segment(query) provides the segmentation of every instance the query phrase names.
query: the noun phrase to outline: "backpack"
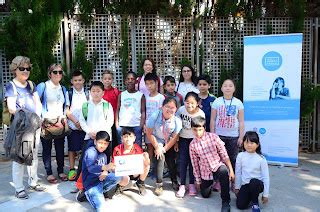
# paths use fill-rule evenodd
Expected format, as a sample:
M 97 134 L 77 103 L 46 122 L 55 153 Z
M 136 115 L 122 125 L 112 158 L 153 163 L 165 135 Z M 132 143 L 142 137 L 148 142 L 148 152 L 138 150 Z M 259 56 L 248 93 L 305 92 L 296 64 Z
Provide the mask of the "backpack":
M 84 104 L 83 102 L 82 109 L 82 113 L 85 120 L 86 121 L 87 121 L 88 113 L 88 104 L 90 103 L 86 102 Z M 107 116 L 109 108 L 109 103 L 107 102 L 103 102 L 103 111 L 105 119 L 106 120 L 107 120 Z
M 136 90 L 140 90 L 140 86 L 141 78 L 143 77 L 139 77 L 137 78 L 137 82 L 138 88 L 137 86 L 138 89 Z M 160 83 L 160 78 L 161 77 L 157 76 L 158 88 L 158 92 L 160 92 L 160 86 L 161 88 Z
M 68 90 L 69 104 L 70 108 L 71 106 L 73 95 L 73 90 L 75 89 L 71 88 L 72 89 Z M 89 100 L 89 92 L 86 90 L 84 90 L 85 96 L 86 94 L 86 99 Z
M 9 111 L 7 103 L 7 98 L 4 98 L 3 101 L 3 107 L 2 116 L 3 124 L 7 125 L 8 126 L 10 125 L 13 118 L 13 116 Z M 12 81 L 9 82 L 12 84 L 13 90 L 14 95 L 17 96 L 18 94 L 15 83 Z M 33 94 L 34 90 L 34 84 L 32 83 L 33 82 L 29 80 L 27 81 L 30 87 L 31 94 Z

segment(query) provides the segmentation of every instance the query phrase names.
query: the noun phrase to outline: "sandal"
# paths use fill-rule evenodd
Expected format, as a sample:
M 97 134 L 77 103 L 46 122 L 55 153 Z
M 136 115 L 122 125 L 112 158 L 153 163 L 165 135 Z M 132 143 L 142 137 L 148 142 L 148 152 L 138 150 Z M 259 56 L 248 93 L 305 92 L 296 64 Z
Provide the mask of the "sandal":
M 59 181 L 52 175 L 50 175 L 47 177 L 47 181 L 52 184 L 55 184 Z M 53 177 L 50 177 L 51 176 Z
M 39 192 L 47 190 L 46 189 L 46 188 L 38 184 L 34 186 L 29 186 L 30 190 L 38 191 Z
M 66 176 L 63 172 L 62 174 L 59 174 L 58 176 L 61 181 L 68 181 L 68 179 L 67 174 Z
M 23 190 L 19 192 L 14 193 L 16 194 L 14 195 L 19 199 L 28 199 L 29 197 L 29 195 L 25 192 L 27 191 Z

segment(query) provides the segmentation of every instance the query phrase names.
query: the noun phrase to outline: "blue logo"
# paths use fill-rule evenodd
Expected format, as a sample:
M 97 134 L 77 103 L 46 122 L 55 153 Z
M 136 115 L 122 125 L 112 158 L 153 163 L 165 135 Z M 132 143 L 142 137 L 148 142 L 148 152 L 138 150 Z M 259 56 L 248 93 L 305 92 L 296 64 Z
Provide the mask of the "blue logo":
M 262 60 L 262 64 L 265 69 L 269 71 L 275 71 L 279 69 L 281 67 L 282 63 L 282 57 L 279 53 L 274 51 L 270 51 L 263 56 Z
M 260 128 L 259 131 L 259 133 L 263 135 L 264 134 L 266 133 L 266 129 L 264 128 Z
M 124 159 L 120 159 L 119 161 L 119 165 L 124 165 L 125 164 L 125 160 Z

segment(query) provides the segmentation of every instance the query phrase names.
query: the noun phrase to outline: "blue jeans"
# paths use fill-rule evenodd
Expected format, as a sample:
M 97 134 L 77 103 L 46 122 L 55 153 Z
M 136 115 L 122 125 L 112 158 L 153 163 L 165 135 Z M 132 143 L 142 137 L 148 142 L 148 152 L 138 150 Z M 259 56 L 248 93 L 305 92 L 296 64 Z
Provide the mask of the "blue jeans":
M 103 209 L 106 209 L 105 204 L 105 198 L 103 193 L 108 191 L 115 187 L 120 182 L 122 177 L 116 177 L 114 173 L 110 173 L 106 178 L 105 180 L 96 185 L 97 186 L 92 187 L 86 191 L 85 192 L 86 197 L 89 202 L 95 210 L 99 211 L 103 211 Z
M 189 168 L 189 184 L 194 184 L 195 178 L 193 173 L 193 169 L 190 157 L 189 150 L 189 146 L 193 138 L 185 138 L 179 137 L 179 148 L 180 166 L 180 177 L 181 185 L 185 185 L 186 183 L 186 177 L 188 166 Z
M 142 149 L 142 128 L 140 126 L 137 126 L 133 127 L 128 127 L 129 128 L 133 128 L 136 138 L 135 143 L 139 145 Z M 120 126 L 117 128 L 118 140 L 118 141 L 121 141 L 121 142 L 119 142 L 119 144 L 123 142 L 122 141 L 121 138 L 122 132 L 122 128 L 126 127 L 127 126 Z

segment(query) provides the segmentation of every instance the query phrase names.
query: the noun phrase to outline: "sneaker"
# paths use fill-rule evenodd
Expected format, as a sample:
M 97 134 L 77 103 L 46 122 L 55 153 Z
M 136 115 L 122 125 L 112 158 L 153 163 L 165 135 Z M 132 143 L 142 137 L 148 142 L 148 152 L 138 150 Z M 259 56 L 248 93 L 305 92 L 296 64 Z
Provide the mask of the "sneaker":
M 124 187 L 119 185 L 118 183 L 114 196 L 115 194 L 116 196 L 124 193 L 123 192 Z
M 45 191 L 47 189 L 45 187 L 41 186 L 38 184 L 34 186 L 29 186 L 29 189 L 32 190 L 39 192 Z
M 176 181 L 172 181 L 172 187 L 174 191 L 178 191 L 179 189 L 179 183 Z
M 162 195 L 163 191 L 163 184 L 161 183 L 156 183 L 155 195 L 159 196 Z
M 19 199 L 28 199 L 29 197 L 29 195 L 25 192 L 27 191 L 23 190 L 19 192 L 15 192 L 15 196 Z
M 212 187 L 212 191 L 217 192 L 218 192 L 222 189 L 221 188 L 220 182 L 215 182 Z
M 181 185 L 180 184 L 179 189 L 176 194 L 176 197 L 181 198 L 183 198 L 186 192 L 186 190 L 185 185 Z
M 77 194 L 76 195 L 76 199 L 78 202 L 82 202 L 87 201 L 87 199 L 83 190 L 79 190 Z
M 221 212 L 230 212 L 230 206 L 229 202 L 224 202 L 222 203 Z
M 260 208 L 259 205 L 255 204 L 253 204 L 252 207 L 252 212 L 260 212 Z
M 189 188 L 188 192 L 189 196 L 196 196 L 197 195 L 197 191 L 195 185 L 193 184 L 189 184 Z
M 74 181 L 77 175 L 77 172 L 73 169 L 71 169 L 68 174 L 68 180 L 70 181 Z
M 145 186 L 144 181 L 142 181 L 138 180 L 136 183 L 137 188 L 138 186 L 139 193 L 141 196 L 145 196 L 146 194 L 146 190 Z

